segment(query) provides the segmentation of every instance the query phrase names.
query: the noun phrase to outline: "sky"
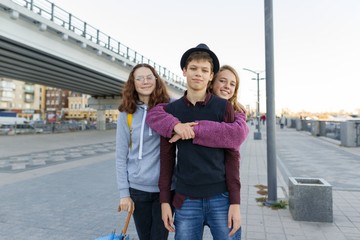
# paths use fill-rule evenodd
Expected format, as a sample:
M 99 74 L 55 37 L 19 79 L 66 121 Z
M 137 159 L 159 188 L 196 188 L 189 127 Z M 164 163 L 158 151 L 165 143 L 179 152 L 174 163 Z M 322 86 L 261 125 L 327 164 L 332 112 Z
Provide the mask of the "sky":
M 265 47 L 264 0 L 258 0 L 147 0 L 105 0 L 99 1 L 77 0 L 50 0 L 58 6 L 153 61 L 181 76 L 180 59 L 185 51 L 201 43 L 205 43 L 217 54 L 221 65 L 228 64 L 234 67 L 240 75 L 240 83 L 239 102 L 255 111 L 257 98 L 257 87 L 256 74 L 245 70 L 245 68 L 261 73 L 259 78 L 266 78 Z M 317 112 L 347 112 L 360 113 L 360 0 L 273 0 L 274 71 L 275 108 L 278 115 L 283 111 L 298 112 L 302 111 Z M 266 112 L 266 80 L 259 80 L 260 112 Z

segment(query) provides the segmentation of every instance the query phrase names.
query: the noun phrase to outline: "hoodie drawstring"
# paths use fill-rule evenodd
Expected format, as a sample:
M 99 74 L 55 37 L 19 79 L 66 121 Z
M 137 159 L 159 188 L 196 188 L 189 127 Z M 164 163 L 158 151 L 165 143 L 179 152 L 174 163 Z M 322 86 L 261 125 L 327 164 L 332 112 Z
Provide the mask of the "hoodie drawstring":
M 144 113 L 141 125 L 140 140 L 139 152 L 138 159 L 142 159 L 142 155 L 143 143 L 143 138 L 145 123 L 145 121 L 147 113 L 147 106 L 144 106 Z

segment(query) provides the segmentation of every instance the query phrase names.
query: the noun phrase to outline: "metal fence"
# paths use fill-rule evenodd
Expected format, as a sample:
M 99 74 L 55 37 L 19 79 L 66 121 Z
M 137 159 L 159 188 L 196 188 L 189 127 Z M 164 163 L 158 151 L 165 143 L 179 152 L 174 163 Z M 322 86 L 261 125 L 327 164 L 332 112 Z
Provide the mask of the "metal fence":
M 295 128 L 300 131 L 305 131 L 310 133 L 315 136 L 320 136 L 330 138 L 342 142 L 349 138 L 351 142 L 355 141 L 355 146 L 360 146 L 360 120 L 356 119 L 332 120 L 315 120 L 293 119 L 287 119 L 287 126 L 291 128 Z M 349 121 L 353 123 L 353 125 L 342 124 L 346 123 Z
M 341 122 L 335 121 L 327 121 L 325 122 L 326 130 L 326 137 L 338 140 L 340 140 L 341 126 L 340 128 Z
M 356 134 L 356 145 L 359 146 L 360 146 L 360 122 L 355 122 Z

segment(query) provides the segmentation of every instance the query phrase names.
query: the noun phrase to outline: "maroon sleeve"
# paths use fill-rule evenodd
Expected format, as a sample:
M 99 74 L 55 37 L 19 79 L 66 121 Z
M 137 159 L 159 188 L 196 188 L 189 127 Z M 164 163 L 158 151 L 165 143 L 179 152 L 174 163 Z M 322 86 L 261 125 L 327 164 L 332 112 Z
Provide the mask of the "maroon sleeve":
M 160 140 L 160 173 L 159 180 L 160 198 L 160 202 L 163 203 L 171 203 L 171 189 L 172 179 L 174 171 L 176 154 L 176 144 L 174 143 L 169 143 L 167 138 L 161 137 Z
M 230 204 L 240 204 L 240 190 L 241 186 L 240 179 L 240 154 L 238 150 L 225 150 L 225 168 L 227 187 L 229 192 L 229 196 Z
M 227 185 L 229 193 L 229 196 L 230 204 L 240 204 L 240 155 L 239 150 L 235 150 L 225 149 L 225 170 Z M 228 102 L 224 119 L 225 122 L 233 122 L 235 113 L 232 104 Z

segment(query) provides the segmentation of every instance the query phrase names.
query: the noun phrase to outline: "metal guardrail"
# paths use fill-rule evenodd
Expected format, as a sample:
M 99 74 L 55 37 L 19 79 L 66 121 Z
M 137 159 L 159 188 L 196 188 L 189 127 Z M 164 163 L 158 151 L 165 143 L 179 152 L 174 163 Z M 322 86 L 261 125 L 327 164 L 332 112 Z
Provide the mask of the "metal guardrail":
M 325 121 L 326 137 L 331 138 L 336 140 L 340 140 L 341 130 L 341 122 L 337 121 Z
M 341 139 L 342 131 L 347 131 L 344 129 L 342 129 L 342 123 L 348 120 L 300 120 L 297 124 L 295 119 L 288 119 L 289 122 L 288 127 L 292 128 L 296 128 L 299 130 L 309 132 L 315 136 L 321 136 L 329 138 L 340 141 L 342 141 Z M 354 121 L 354 127 L 353 131 L 355 132 L 355 142 L 356 146 L 360 146 L 360 120 L 353 120 L 349 119 L 350 121 Z
M 325 123 L 325 135 L 322 136 L 324 136 L 331 139 L 340 140 L 340 121 L 321 121 Z M 302 131 L 306 131 L 311 133 L 313 129 L 313 122 L 319 121 L 317 120 L 303 120 L 301 121 L 302 127 Z
M 13 0 L 11 1 L 23 7 L 24 7 L 46 19 L 47 19 L 64 28 L 71 31 L 76 34 L 114 53 L 123 57 L 136 64 L 141 63 L 146 63 L 154 67 L 161 77 L 162 76 L 168 82 L 176 84 L 185 87 L 185 80 L 181 77 L 173 73 L 151 60 L 140 54 L 136 51 L 126 46 L 110 36 L 104 33 L 87 23 L 69 13 L 63 9 L 46 0 Z

